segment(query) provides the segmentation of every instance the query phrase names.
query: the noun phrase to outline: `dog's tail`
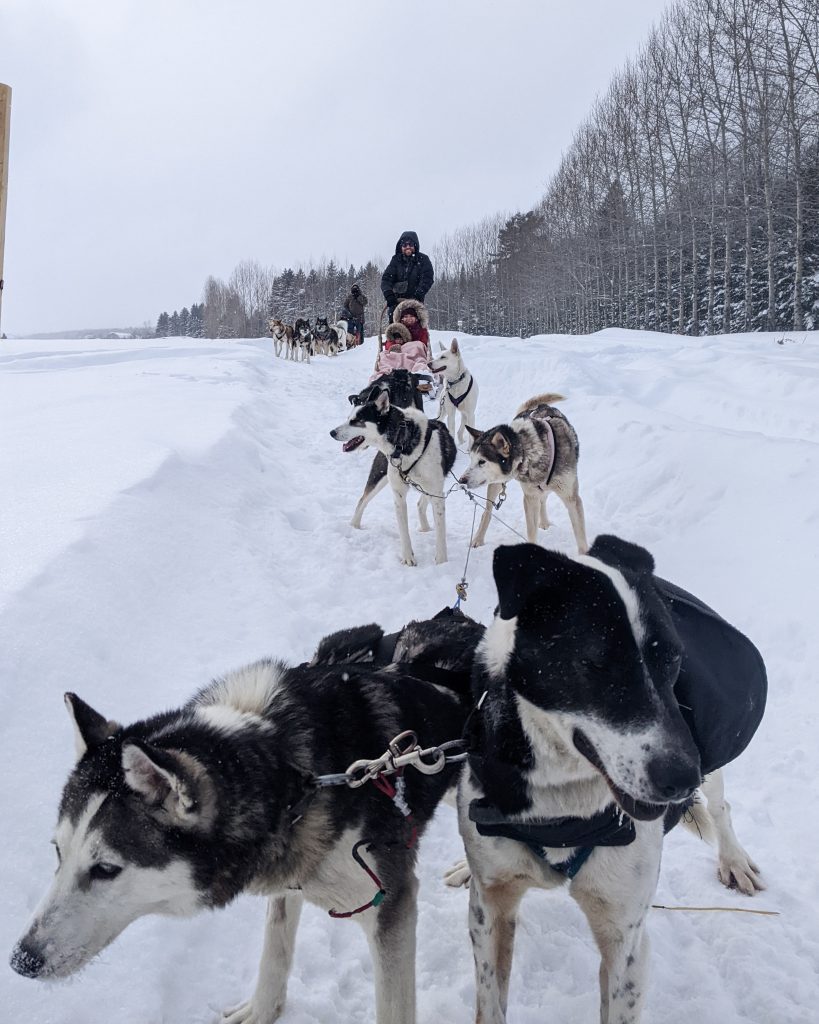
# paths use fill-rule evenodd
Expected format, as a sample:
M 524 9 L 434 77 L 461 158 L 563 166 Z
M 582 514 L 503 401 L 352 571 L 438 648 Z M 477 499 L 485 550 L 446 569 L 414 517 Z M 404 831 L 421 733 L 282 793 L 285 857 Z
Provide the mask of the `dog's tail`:
M 363 663 L 374 662 L 384 630 L 376 624 L 343 629 L 327 636 L 321 641 L 312 660 L 308 662 L 310 666 L 329 666 L 341 664 Z
M 557 393 L 546 393 L 534 397 L 526 401 L 518 410 L 514 416 L 518 417 L 536 408 L 541 405 L 551 405 L 561 401 L 565 400 L 565 397 Z

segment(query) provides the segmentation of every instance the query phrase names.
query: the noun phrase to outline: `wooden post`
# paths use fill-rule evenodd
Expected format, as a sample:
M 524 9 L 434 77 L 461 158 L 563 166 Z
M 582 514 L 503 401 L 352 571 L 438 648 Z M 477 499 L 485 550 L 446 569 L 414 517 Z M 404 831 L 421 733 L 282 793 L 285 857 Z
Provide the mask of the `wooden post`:
M 11 103 L 11 87 L 0 83 L 0 324 L 2 320 L 3 274 L 8 175 Z

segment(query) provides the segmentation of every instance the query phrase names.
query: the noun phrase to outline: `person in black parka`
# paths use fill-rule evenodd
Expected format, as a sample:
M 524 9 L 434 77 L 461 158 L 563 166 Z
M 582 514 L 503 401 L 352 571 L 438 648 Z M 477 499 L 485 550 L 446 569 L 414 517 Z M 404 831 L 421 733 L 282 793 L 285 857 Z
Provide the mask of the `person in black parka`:
M 427 255 L 421 252 L 417 234 L 413 231 L 403 231 L 397 243 L 394 255 L 382 276 L 381 287 L 388 309 L 388 321 L 392 322 L 395 308 L 403 299 L 415 299 L 422 303 L 434 280 L 434 273 L 431 261 Z

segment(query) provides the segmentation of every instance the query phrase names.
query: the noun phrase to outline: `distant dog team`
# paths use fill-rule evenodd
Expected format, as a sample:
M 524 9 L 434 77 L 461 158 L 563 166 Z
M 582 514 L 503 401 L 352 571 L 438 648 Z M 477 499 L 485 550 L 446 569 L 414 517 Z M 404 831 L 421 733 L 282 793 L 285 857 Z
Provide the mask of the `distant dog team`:
M 348 321 L 341 319 L 331 325 L 327 317 L 316 317 L 315 326 L 311 326 L 310 319 L 298 318 L 292 326 L 277 318 L 271 318 L 268 322 L 268 330 L 273 339 L 273 349 L 276 357 L 309 363 L 312 356 L 319 355 L 335 356 L 360 343 L 348 329 Z

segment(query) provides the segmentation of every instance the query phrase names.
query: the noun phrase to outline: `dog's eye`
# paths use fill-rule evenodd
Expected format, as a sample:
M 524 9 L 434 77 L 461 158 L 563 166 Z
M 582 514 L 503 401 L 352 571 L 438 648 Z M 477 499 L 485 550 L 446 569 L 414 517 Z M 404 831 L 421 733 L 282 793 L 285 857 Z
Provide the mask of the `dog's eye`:
M 486 460 L 485 459 L 481 459 L 477 462 L 477 466 L 480 467 L 484 466 L 486 464 Z
M 114 878 L 121 873 L 122 867 L 117 865 L 105 862 L 100 862 L 90 867 L 89 875 L 92 880 L 101 880 L 106 881 Z

